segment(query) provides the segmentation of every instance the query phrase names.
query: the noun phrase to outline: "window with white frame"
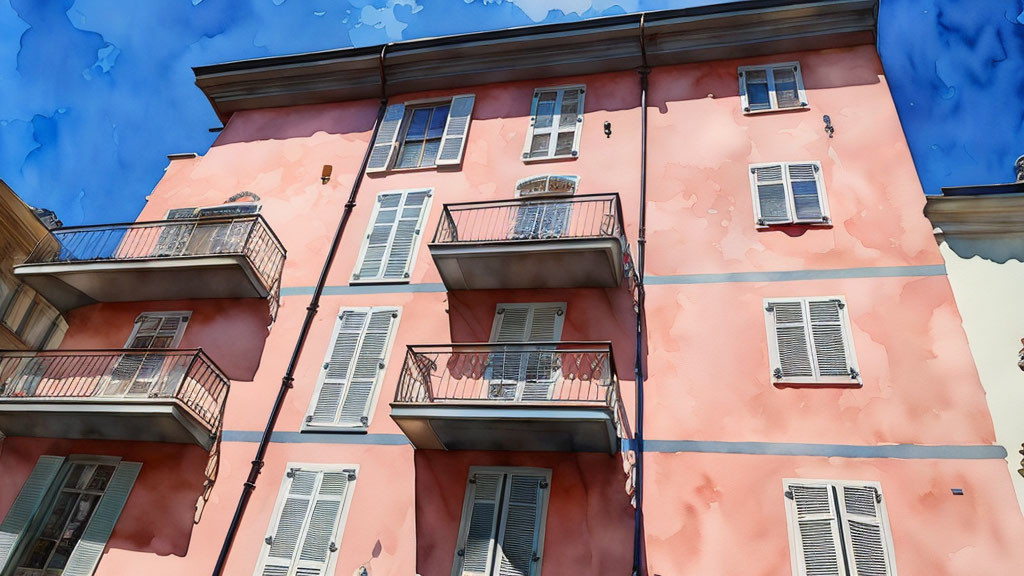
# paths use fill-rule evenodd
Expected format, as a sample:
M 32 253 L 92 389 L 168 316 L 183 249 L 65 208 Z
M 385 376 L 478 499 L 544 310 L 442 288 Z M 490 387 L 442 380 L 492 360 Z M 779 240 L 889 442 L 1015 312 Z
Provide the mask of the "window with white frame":
M 424 221 L 428 212 L 432 191 L 428 189 L 385 192 L 378 195 L 355 270 L 352 276 L 352 282 L 408 282 L 417 251 Z
M 742 67 L 738 69 L 741 103 L 744 113 L 751 113 L 808 107 L 807 100 L 799 62 L 787 62 L 774 64 Z
M 496 343 L 529 343 L 529 346 L 491 353 L 487 359 L 488 398 L 519 401 L 542 401 L 551 399 L 553 384 L 557 380 L 558 370 L 554 346 L 549 343 L 560 341 L 566 307 L 566 303 L 516 303 L 497 305 L 490 341 Z
M 547 469 L 471 467 L 469 473 L 463 511 L 452 572 L 452 576 L 540 576 L 543 557 L 544 530 L 550 489 L 551 471 Z
M 166 220 L 189 220 L 189 222 L 167 224 L 162 227 L 153 254 L 155 256 L 201 255 L 242 252 L 245 248 L 244 244 L 253 225 L 252 219 L 231 220 L 235 217 L 259 214 L 262 205 L 255 202 L 234 202 L 206 207 L 192 207 L 171 209 L 167 212 Z
M 16 576 L 72 576 L 93 574 L 141 468 L 141 463 L 123 461 L 115 457 L 71 456 L 41 456 L 0 526 L 0 573 Z
M 793 576 L 897 576 L 890 526 L 884 500 L 879 483 L 794 479 L 785 479 L 784 492 Z
M 165 392 L 158 389 L 162 383 L 173 386 L 180 380 L 171 372 L 183 372 L 186 367 L 175 362 L 163 353 L 145 353 L 146 350 L 161 350 L 177 348 L 189 321 L 192 312 L 149 312 L 138 315 L 124 348 L 140 352 L 124 353 L 118 358 L 112 370 L 110 378 L 101 394 L 111 396 L 148 396 L 153 393 Z
M 357 475 L 357 466 L 348 465 L 288 463 L 254 576 L 324 576 L 333 574 Z
M 399 319 L 400 309 L 396 307 L 375 307 L 371 308 L 342 308 L 339 312 L 317 385 L 306 416 L 303 430 L 363 430 L 367 427 L 380 390 L 380 385 L 389 357 Z
M 774 298 L 764 300 L 765 317 L 768 336 L 772 380 L 778 384 L 827 384 L 860 385 L 860 374 L 856 367 L 854 350 L 845 300 L 841 297 L 817 297 L 813 298 Z
M 579 85 L 536 89 L 532 101 L 530 125 L 523 151 L 524 161 L 578 157 L 583 121 L 585 86 Z
M 755 215 L 755 222 L 758 227 L 789 224 L 826 225 L 831 223 L 820 162 L 799 162 L 797 163 L 771 163 L 750 165 L 749 172 L 751 190 Z
M 387 108 L 374 142 L 366 172 L 374 173 L 395 169 L 407 169 L 438 166 L 456 166 L 461 164 L 472 115 L 475 97 L 472 93 L 438 100 L 392 104 Z

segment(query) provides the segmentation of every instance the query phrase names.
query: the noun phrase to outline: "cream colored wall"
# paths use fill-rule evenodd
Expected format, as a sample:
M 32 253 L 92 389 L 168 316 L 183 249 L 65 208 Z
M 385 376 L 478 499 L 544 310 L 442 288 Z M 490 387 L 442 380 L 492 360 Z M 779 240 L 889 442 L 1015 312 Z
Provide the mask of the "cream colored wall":
M 1018 355 L 1024 335 L 1024 263 L 1012 259 L 1002 263 L 977 256 L 968 259 L 957 254 L 947 242 L 942 242 L 939 247 L 945 259 L 948 275 L 982 384 L 986 392 L 997 440 L 1008 452 L 1008 466 L 1014 485 L 1018 502 L 1024 513 L 1024 478 L 1018 472 L 1021 457 L 1018 453 L 1024 440 L 1024 374 L 1017 365 Z M 1001 240 L 993 238 L 988 241 L 997 252 Z M 973 252 L 960 250 L 966 254 Z

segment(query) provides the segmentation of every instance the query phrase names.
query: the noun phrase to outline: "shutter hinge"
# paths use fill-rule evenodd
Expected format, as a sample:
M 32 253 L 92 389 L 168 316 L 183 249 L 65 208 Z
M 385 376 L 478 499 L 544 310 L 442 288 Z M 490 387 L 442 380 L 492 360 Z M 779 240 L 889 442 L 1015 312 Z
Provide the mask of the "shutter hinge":
M 578 150 L 573 150 L 571 154 L 573 157 L 578 156 L 579 153 Z
M 774 305 L 771 303 L 770 303 L 765 306 L 765 310 L 768 312 L 774 312 Z
M 356 274 L 353 274 L 352 277 L 353 280 L 359 280 L 360 276 L 357 272 Z
M 357 477 L 356 473 L 353 471 L 348 471 L 347 474 L 347 480 L 351 482 L 351 481 L 355 481 Z
M 274 539 L 273 535 L 267 535 L 265 538 L 265 543 L 269 545 L 273 544 Z
M 852 367 L 851 366 L 849 370 L 851 379 L 855 380 L 859 380 L 860 375 L 856 368 Z
M 409 272 L 405 272 L 404 274 L 403 272 L 403 278 L 409 278 L 410 276 Z
M 558 316 L 562 316 L 564 314 L 564 310 L 560 308 L 556 311 L 556 315 Z
M 469 478 L 468 482 L 471 484 L 475 484 L 477 480 L 476 474 L 475 474 Z
M 398 313 L 396 312 L 392 312 L 391 317 L 394 319 L 398 317 Z
M 546 480 L 542 480 L 539 484 L 540 489 L 547 489 L 549 486 L 548 482 Z
M 749 106 L 748 107 L 744 107 L 744 112 L 750 112 L 751 110 Z
M 829 301 L 834 302 L 835 302 L 838 308 L 841 309 L 845 308 L 845 304 L 841 299 L 835 298 L 837 299 L 832 299 Z
M 882 501 L 882 493 L 877 490 L 873 488 L 872 490 L 874 491 L 875 495 L 875 499 L 876 503 L 881 503 Z
M 360 422 L 362 426 L 368 426 L 368 417 L 366 416 L 361 416 L 360 418 Z
M 324 362 L 322 368 L 323 370 L 327 370 L 329 368 L 329 364 L 328 362 Z
M 792 490 L 785 490 L 784 494 L 787 499 L 794 500 L 794 495 Z
M 289 469 L 286 473 L 286 477 L 289 478 L 293 478 L 295 473 L 295 469 L 293 468 L 291 469 Z
M 829 216 L 822 216 L 822 222 L 826 224 L 830 223 L 831 220 L 830 220 Z
M 332 541 L 329 545 L 329 551 L 333 553 L 333 552 L 337 552 L 338 549 L 336 543 Z
M 313 419 L 313 415 L 309 414 L 311 415 L 306 415 L 305 420 L 306 423 L 312 423 Z
M 757 225 L 760 226 L 766 226 L 766 220 L 763 218 L 758 218 L 756 222 Z
M 500 309 L 497 309 L 496 313 L 500 315 L 504 313 L 504 309 L 498 308 Z
M 540 556 L 536 554 L 536 552 L 535 550 L 531 558 L 532 562 L 537 562 L 541 559 Z
M 463 549 L 459 549 L 456 554 L 460 557 L 463 557 L 465 553 L 465 550 Z
M 784 376 L 782 369 L 778 367 L 774 369 L 773 374 L 774 378 L 778 379 L 782 379 Z
M 385 362 L 381 361 L 379 361 L 378 364 L 378 368 L 380 369 L 384 369 L 386 366 Z

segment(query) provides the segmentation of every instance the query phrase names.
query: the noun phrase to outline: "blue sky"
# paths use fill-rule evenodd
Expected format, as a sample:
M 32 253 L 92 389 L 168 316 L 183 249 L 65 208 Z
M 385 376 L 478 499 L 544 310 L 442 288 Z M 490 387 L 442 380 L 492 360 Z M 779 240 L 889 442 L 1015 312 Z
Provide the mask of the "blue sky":
M 31 204 L 53 208 L 67 225 L 133 220 L 162 173 L 168 152 L 205 152 L 214 137 L 207 129 L 220 125 L 202 94 L 195 86 L 191 66 L 247 58 L 381 43 L 391 41 L 709 3 L 705 0 L 354 0 L 176 0 L 146 1 L 82 0 L 0 0 L 0 176 Z M 1013 158 L 1024 152 L 1024 100 L 1024 0 L 883 0 L 879 44 L 926 191 L 936 193 L 940 185 L 1011 180 Z

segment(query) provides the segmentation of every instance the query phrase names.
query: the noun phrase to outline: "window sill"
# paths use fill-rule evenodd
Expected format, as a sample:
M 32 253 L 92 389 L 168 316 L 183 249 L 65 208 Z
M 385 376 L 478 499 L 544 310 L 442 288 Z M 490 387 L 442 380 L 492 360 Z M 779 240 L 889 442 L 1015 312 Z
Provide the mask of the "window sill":
M 757 110 L 752 110 L 746 111 L 741 108 L 741 112 L 746 116 L 775 113 L 779 113 L 810 110 L 810 104 L 806 105 L 782 108 L 773 108 Z
M 847 377 L 829 377 L 820 379 L 806 378 L 794 378 L 772 379 L 773 385 L 777 388 L 836 388 L 840 389 L 847 388 L 860 388 L 864 385 L 860 378 L 854 379 Z
M 545 157 L 523 158 L 524 164 L 531 164 L 547 162 L 570 161 L 575 160 L 579 158 L 579 154 L 575 155 L 568 155 Z
M 826 229 L 835 227 L 831 219 L 827 222 L 813 221 L 780 222 L 762 225 L 755 223 L 755 229 L 761 231 L 773 230 L 790 228 L 799 229 L 806 229 L 810 228 L 817 229 Z
M 309 425 L 304 423 L 300 429 L 300 433 L 320 433 L 343 434 L 368 434 L 368 425 L 355 427 L 351 426 Z
M 410 278 L 396 279 L 391 279 L 371 278 L 369 279 L 350 279 L 350 285 L 379 285 L 402 284 L 410 284 Z

